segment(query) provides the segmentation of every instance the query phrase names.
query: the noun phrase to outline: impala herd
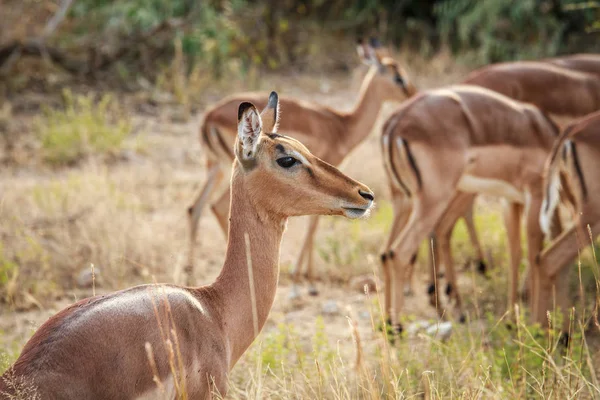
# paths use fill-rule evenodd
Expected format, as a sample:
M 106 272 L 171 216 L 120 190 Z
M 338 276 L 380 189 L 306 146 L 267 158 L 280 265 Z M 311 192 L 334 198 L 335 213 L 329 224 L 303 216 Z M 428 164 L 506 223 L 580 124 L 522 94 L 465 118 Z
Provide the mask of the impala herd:
M 228 373 L 263 328 L 273 303 L 278 282 L 280 242 L 289 216 L 311 215 L 308 231 L 292 275 L 294 284 L 290 296 L 298 297 L 302 269 L 306 267 L 310 295 L 318 294 L 313 283 L 313 245 L 319 214 L 359 218 L 368 214 L 376 198 L 369 188 L 341 173 L 336 167 L 371 133 L 384 102 L 401 103 L 384 124 L 381 134 L 381 154 L 391 192 L 394 216 L 381 256 L 384 285 L 385 313 L 390 324 L 400 331 L 400 316 L 421 241 L 429 239 L 434 245 L 430 262 L 431 280 L 428 291 L 432 305 L 440 305 L 437 270 L 445 270 L 446 292 L 460 320 L 465 319 L 450 247 L 451 231 L 459 218 L 464 217 L 483 272 L 485 263 L 473 221 L 473 203 L 479 193 L 505 199 L 504 217 L 510 255 L 509 309 L 517 302 L 519 265 L 522 257 L 520 225 L 525 222 L 529 273 L 526 290 L 532 320 L 547 325 L 547 311 L 569 311 L 568 277 L 570 264 L 600 229 L 600 182 L 596 175 L 600 169 L 600 55 L 576 55 L 536 61 L 495 64 L 479 69 L 458 85 L 418 92 L 403 69 L 376 40 L 358 42 L 358 54 L 369 66 L 354 109 L 347 113 L 297 99 L 252 93 L 229 96 L 205 112 L 199 135 L 206 155 L 207 180 L 189 211 L 189 254 L 185 285 L 144 285 L 79 301 L 50 318 L 36 332 L 0 380 L 0 398 L 14 398 L 32 388 L 37 398 L 88 399 L 180 398 L 203 399 L 225 394 Z M 208 203 L 229 240 L 221 273 L 213 284 L 194 288 L 194 250 L 200 216 Z M 584 117 L 560 129 L 554 117 Z M 232 164 L 231 180 L 224 179 Z M 286 112 L 280 123 L 280 109 Z

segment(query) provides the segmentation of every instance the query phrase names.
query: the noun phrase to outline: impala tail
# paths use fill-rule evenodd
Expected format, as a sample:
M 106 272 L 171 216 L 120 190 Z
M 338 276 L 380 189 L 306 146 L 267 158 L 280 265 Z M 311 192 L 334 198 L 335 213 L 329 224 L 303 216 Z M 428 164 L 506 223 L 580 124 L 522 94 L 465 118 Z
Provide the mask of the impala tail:
M 393 185 L 409 197 L 413 196 L 422 186 L 422 177 L 408 142 L 398 135 L 394 135 L 397 119 L 390 119 L 383 129 L 382 141 L 381 142 L 384 166 L 388 174 L 391 178 Z
M 540 215 L 540 226 L 545 234 L 549 236 L 552 218 L 560 201 L 560 196 L 561 182 L 571 182 L 576 181 L 581 191 L 581 198 L 585 199 L 587 195 L 587 190 L 579 159 L 575 142 L 572 140 L 566 139 L 558 142 L 555 146 L 552 152 L 546 168 L 545 179 L 545 194 Z M 568 136 L 570 130 L 568 127 L 562 137 Z M 568 194 L 570 188 L 565 187 L 566 194 Z
M 208 122 L 206 116 L 200 127 L 201 135 L 200 134 L 202 145 L 206 150 L 208 156 L 216 160 L 227 160 L 227 164 L 234 160 L 234 156 L 232 146 L 223 136 L 219 129 L 215 125 Z
M 560 199 L 560 164 L 561 158 L 559 155 L 561 151 L 554 151 L 546 168 L 545 181 L 545 192 L 540 215 L 540 225 L 544 234 L 548 236 L 550 234 L 552 219 Z M 565 141 L 562 146 L 564 155 L 569 142 Z

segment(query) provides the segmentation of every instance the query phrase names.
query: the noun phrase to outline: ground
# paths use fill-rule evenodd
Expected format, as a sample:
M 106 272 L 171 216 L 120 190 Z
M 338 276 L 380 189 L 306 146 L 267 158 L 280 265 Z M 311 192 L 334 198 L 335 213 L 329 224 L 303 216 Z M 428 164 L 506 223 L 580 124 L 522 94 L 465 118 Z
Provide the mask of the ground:
M 376 192 L 378 207 L 369 221 L 348 221 L 341 218 L 324 218 L 318 229 L 316 267 L 320 296 L 309 297 L 304 286 L 302 299 L 291 303 L 289 272 L 298 254 L 307 222 L 305 218 L 290 219 L 281 250 L 281 280 L 275 303 L 263 332 L 232 372 L 230 398 L 378 397 L 386 393 L 396 397 L 424 394 L 428 397 L 510 397 L 518 394 L 534 396 L 548 392 L 543 380 L 526 382 L 529 369 L 546 368 L 560 383 L 569 376 L 568 362 L 562 362 L 561 367 L 548 367 L 549 359 L 555 356 L 552 343 L 546 349 L 552 356 L 541 355 L 538 360 L 527 360 L 523 352 L 534 351 L 537 344 L 504 330 L 506 257 L 498 201 L 486 198 L 477 202 L 477 222 L 492 268 L 488 280 L 471 272 L 462 273 L 460 282 L 469 317 L 466 325 L 455 324 L 449 344 L 422 334 L 408 335 L 390 347 L 377 328 L 381 324 L 377 295 L 367 296 L 348 284 L 355 275 L 379 275 L 379 251 L 391 222 L 391 208 L 378 143 L 381 123 L 394 107 L 386 106 L 370 136 L 347 159 L 341 169 Z M 108 158 L 88 157 L 72 166 L 55 167 L 41 161 L 39 144 L 35 139 L 36 126 L 45 121 L 42 109 L 21 110 L 18 98 L 13 98 L 12 131 L 23 129 L 13 151 L 13 160 L 0 169 L 0 220 L 4 220 L 0 246 L 0 272 L 4 267 L 4 301 L 0 306 L 0 355 L 3 349 L 6 364 L 14 359 L 33 332 L 50 316 L 77 299 L 92 295 L 94 288 L 81 288 L 76 279 L 93 265 L 98 277 L 95 293 L 103 293 L 146 282 L 180 282 L 187 250 L 187 228 L 186 211 L 205 177 L 204 154 L 197 137 L 202 107 L 188 120 L 179 117 L 175 106 L 150 106 L 125 95 L 125 114 L 133 129 L 122 150 Z M 318 102 L 340 110 L 349 110 L 355 102 L 361 73 L 354 75 L 284 76 L 262 79 L 261 88 Z M 207 211 L 201 220 L 195 277 L 199 285 L 211 282 L 219 272 L 226 244 L 215 219 Z M 436 320 L 436 313 L 426 297 L 426 244 L 417 269 L 416 287 L 406 303 L 407 327 L 410 320 Z M 593 368 L 597 354 L 593 351 L 573 357 L 583 378 L 555 390 L 561 393 L 585 392 L 597 397 Z M 430 64 L 428 76 L 418 76 L 417 87 L 432 87 L 455 82 L 467 71 L 458 67 L 448 71 Z M 464 265 L 472 254 L 463 227 L 459 226 L 454 245 L 457 263 Z M 514 363 L 500 356 L 505 344 L 505 353 L 514 352 L 519 378 L 508 378 L 501 367 Z M 227 93 L 212 93 L 202 103 L 209 104 Z

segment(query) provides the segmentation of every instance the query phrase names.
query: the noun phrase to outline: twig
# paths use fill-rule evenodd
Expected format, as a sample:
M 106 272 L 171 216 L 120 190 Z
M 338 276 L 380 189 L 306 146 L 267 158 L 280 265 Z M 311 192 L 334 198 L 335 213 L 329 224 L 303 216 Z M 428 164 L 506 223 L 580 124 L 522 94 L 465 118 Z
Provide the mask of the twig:
M 39 39 L 43 42 L 46 38 L 54 32 L 58 26 L 64 19 L 69 9 L 73 2 L 73 0 L 63 0 L 58 10 L 48 22 L 44 28 L 43 32 Z
M 51 47 L 46 46 L 36 40 L 30 40 L 23 43 L 16 41 L 0 48 L 0 69 L 7 61 L 11 60 L 15 53 L 22 56 L 47 57 L 54 63 L 58 65 L 67 71 L 74 74 L 79 74 L 85 70 L 85 64 L 70 58 L 64 54 L 61 50 Z
M 172 18 L 164 21 L 147 31 L 133 37 L 124 45 L 111 55 L 104 55 L 104 57 L 100 56 L 100 61 L 95 65 L 90 65 L 90 71 L 97 70 L 104 70 L 125 56 L 132 51 L 138 49 L 145 44 L 151 39 L 160 33 L 169 30 L 183 27 L 187 22 L 186 20 L 177 18 Z

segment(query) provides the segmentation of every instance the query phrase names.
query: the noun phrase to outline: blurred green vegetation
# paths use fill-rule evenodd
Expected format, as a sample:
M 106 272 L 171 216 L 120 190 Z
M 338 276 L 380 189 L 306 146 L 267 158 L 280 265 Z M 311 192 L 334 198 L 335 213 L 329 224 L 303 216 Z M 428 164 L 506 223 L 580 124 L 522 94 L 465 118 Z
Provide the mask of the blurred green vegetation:
M 94 102 L 93 96 L 76 96 L 66 89 L 63 93 L 65 110 L 44 109 L 45 117 L 38 120 L 37 127 L 41 140 L 45 161 L 57 165 L 63 165 L 72 164 L 86 157 L 94 155 L 104 155 L 117 152 L 122 148 L 124 140 L 131 131 L 131 124 L 125 113 L 120 112 L 118 106 L 109 95 L 104 95 L 98 102 Z
M 185 72 L 189 74 L 199 65 L 217 77 L 226 76 L 229 71 L 245 73 L 251 68 L 270 69 L 347 69 L 355 37 L 376 35 L 387 45 L 406 48 L 428 56 L 445 48 L 475 64 L 527 58 L 545 57 L 567 52 L 596 51 L 598 47 L 596 36 L 599 7 L 593 2 L 570 0 L 358 0 L 349 2 L 338 0 L 268 0 L 264 1 L 230 0 L 193 1 L 189 0 L 75 0 L 59 25 L 44 41 L 76 60 L 65 64 L 73 70 L 93 77 L 108 71 L 128 80 L 133 73 L 155 78 L 172 59 L 179 43 L 186 58 Z M 62 0 L 23 0 L 27 7 L 22 12 L 31 14 L 28 28 L 18 21 L 16 12 L 7 14 L 7 23 L 0 27 L 0 46 L 41 36 L 44 25 L 39 22 L 51 20 Z M 6 10 L 17 9 L 20 0 L 7 0 Z M 9 58 L 0 48 L 0 65 Z

